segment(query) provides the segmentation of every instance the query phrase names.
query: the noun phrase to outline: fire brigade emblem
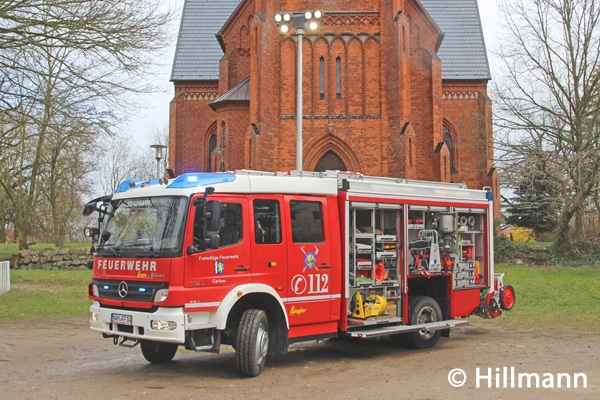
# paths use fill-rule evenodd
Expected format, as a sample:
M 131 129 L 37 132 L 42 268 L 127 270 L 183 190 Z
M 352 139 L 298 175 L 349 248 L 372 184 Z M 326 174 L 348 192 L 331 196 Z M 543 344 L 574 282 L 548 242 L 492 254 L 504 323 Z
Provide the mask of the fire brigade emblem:
M 311 270 L 315 268 L 318 272 L 317 261 L 317 255 L 319 251 L 319 250 L 316 245 L 315 247 L 315 251 L 313 252 L 309 252 L 305 251 L 304 246 L 301 246 L 301 249 L 305 256 L 304 261 L 304 267 L 302 271 L 303 273 L 307 269 Z
M 222 261 L 216 261 L 215 264 L 215 272 L 218 276 L 219 275 L 223 274 L 224 270 L 224 262 Z

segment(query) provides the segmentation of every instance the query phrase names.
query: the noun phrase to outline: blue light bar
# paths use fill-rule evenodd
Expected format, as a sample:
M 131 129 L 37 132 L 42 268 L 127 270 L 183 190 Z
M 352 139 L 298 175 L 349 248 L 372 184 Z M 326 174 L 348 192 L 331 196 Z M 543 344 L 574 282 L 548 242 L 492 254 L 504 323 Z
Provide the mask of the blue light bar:
M 137 183 L 142 181 L 142 179 L 138 178 L 134 179 L 131 179 L 123 180 L 118 186 L 115 191 L 115 193 L 125 192 L 126 191 L 130 189 L 130 184 L 133 183 Z
M 146 292 L 146 288 L 142 287 L 141 287 L 137 290 L 142 293 Z
M 133 188 L 144 186 L 155 185 L 160 184 L 160 181 L 157 179 L 147 179 L 136 178 L 124 180 L 120 183 L 114 193 L 119 193 L 127 191 Z
M 219 183 L 229 182 L 233 182 L 236 178 L 235 174 L 227 173 L 187 173 L 179 176 L 166 187 L 169 188 L 194 188 L 202 186 L 206 186 Z

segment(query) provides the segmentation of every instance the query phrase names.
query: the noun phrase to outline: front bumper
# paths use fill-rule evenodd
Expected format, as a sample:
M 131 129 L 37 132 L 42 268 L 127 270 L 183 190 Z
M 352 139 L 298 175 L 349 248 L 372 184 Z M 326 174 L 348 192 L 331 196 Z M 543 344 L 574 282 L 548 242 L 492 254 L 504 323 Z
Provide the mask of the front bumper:
M 100 307 L 100 302 L 94 301 L 90 307 L 90 312 L 93 317 L 90 318 L 90 329 L 103 333 L 106 336 L 121 336 L 133 339 L 139 339 L 173 343 L 184 344 L 185 340 L 185 315 L 182 307 L 170 308 L 160 307 L 154 312 L 141 312 Z M 152 321 L 172 321 L 171 329 L 160 330 L 156 329 L 152 329 Z M 128 321 L 126 325 L 113 322 L 113 314 L 121 316 L 125 316 Z

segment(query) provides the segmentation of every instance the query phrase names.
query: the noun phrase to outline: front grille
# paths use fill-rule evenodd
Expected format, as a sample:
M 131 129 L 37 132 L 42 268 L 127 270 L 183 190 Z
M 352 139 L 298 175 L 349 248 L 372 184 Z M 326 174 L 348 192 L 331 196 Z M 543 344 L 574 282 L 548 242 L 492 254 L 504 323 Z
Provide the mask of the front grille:
M 97 286 L 100 298 L 146 302 L 153 302 L 156 292 L 161 289 L 168 289 L 168 282 L 154 282 L 140 281 L 118 280 L 111 280 L 93 279 L 93 283 Z M 121 286 L 121 294 L 119 289 Z M 124 290 L 126 287 L 126 295 Z

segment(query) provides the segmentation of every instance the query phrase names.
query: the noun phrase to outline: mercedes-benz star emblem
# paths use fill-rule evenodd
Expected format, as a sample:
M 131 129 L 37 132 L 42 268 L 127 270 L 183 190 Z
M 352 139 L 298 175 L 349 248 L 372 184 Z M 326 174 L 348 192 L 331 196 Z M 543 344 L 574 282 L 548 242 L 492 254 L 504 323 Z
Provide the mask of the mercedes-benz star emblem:
M 118 293 L 121 298 L 125 298 L 127 296 L 128 292 L 128 286 L 126 282 L 125 281 L 121 281 L 119 284 L 118 289 Z

